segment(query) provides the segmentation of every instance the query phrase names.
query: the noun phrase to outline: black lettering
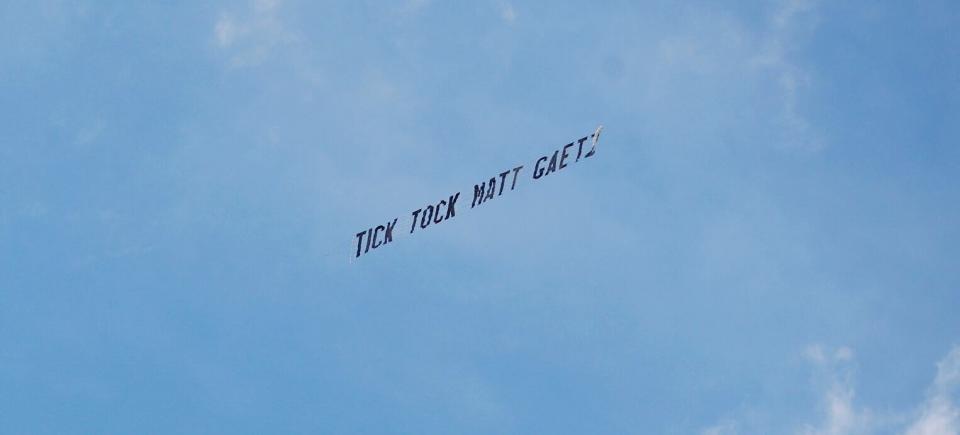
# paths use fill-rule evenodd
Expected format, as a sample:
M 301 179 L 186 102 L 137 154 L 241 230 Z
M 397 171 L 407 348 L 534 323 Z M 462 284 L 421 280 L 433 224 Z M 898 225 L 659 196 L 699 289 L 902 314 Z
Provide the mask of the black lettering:
M 372 247 L 375 249 L 379 247 L 382 243 L 378 240 L 379 232 L 386 229 L 383 225 L 378 225 L 375 229 L 373 233 L 373 242 Z
M 384 240 L 384 244 L 392 242 L 392 232 L 397 221 L 396 217 L 392 223 L 387 223 L 386 227 Z
M 430 225 L 434 212 L 434 208 L 432 205 L 428 205 L 424 211 L 421 220 L 420 227 L 425 228 Z
M 417 220 L 418 216 L 422 210 L 423 209 L 418 209 L 412 213 L 413 217 L 412 225 L 411 228 L 410 233 L 413 233 L 417 224 Z
M 365 253 L 369 252 L 371 245 L 371 241 L 372 237 L 371 236 L 373 228 L 367 230 L 367 234 L 366 238 L 367 240 L 366 244 Z
M 366 235 L 366 231 L 362 231 L 364 232 L 357 233 L 356 236 L 358 240 L 357 248 L 356 257 L 359 257 L 362 245 L 363 237 L 365 233 Z
M 485 199 L 486 200 L 492 199 L 494 197 L 494 193 L 496 189 L 496 178 L 494 177 L 489 180 L 488 185 L 488 191 L 486 196 Z
M 589 136 L 582 138 L 578 140 L 578 151 L 577 156 L 575 162 L 578 162 L 581 157 L 582 152 L 582 148 L 583 142 L 587 140 Z
M 523 167 L 522 165 L 513 169 L 513 173 L 514 173 L 512 184 L 511 186 L 511 190 L 515 190 L 514 189 L 516 183 L 517 177 L 520 171 Z
M 599 140 L 599 134 L 600 132 L 599 127 L 597 132 L 591 135 L 593 139 L 593 141 L 591 149 L 584 157 L 584 158 L 588 158 L 594 155 L 595 154 L 595 150 Z
M 479 185 L 474 185 L 474 196 L 473 201 L 471 207 L 472 208 L 479 204 L 481 205 L 485 198 L 485 189 L 486 183 L 482 183 Z
M 557 165 L 557 159 L 559 151 L 560 150 L 556 150 L 550 160 L 550 162 L 546 171 L 545 175 L 549 175 L 551 173 L 556 171 Z
M 437 205 L 435 209 L 436 211 L 435 216 L 434 214 L 433 222 L 436 224 L 440 223 L 443 219 L 443 217 L 440 212 L 441 204 L 446 206 L 447 202 L 448 201 L 442 200 L 437 204 Z
M 561 158 L 559 164 L 559 169 L 564 169 L 567 165 L 564 163 L 566 158 L 570 156 L 567 153 L 567 149 L 572 146 L 573 146 L 573 142 L 571 142 L 563 147 Z
M 511 172 L 509 170 L 499 174 L 501 178 L 500 182 L 500 186 L 498 196 L 502 195 L 503 190 L 505 185 L 505 180 L 506 176 Z
M 541 162 L 545 162 L 548 158 L 546 156 L 539 158 L 535 165 L 535 169 L 533 175 L 533 179 L 539 179 L 542 175 L 543 177 L 544 169 L 540 167 Z
M 445 219 L 449 219 L 455 216 L 455 210 L 454 206 L 459 197 L 460 193 L 461 192 L 457 192 L 456 195 L 449 197 L 447 211 Z

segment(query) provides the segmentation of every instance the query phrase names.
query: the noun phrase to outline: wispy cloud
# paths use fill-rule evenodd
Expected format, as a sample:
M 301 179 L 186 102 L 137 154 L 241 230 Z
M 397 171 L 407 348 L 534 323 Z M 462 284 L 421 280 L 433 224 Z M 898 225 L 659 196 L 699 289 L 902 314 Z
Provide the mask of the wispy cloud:
M 641 81 L 650 84 L 636 89 L 660 108 L 676 106 L 678 110 L 669 112 L 702 110 L 700 126 L 716 128 L 723 134 L 749 132 L 766 144 L 774 144 L 780 148 L 807 152 L 821 150 L 825 145 L 823 134 L 809 119 L 803 103 L 815 85 L 816 67 L 804 63 L 802 55 L 811 36 L 817 31 L 818 4 L 811 0 L 784 0 L 775 3 L 773 9 L 756 20 L 732 13 L 730 9 L 709 5 L 687 7 L 677 22 L 668 29 L 666 35 L 658 37 L 653 48 L 656 61 L 639 57 L 625 64 L 626 73 L 650 74 Z M 667 126 L 674 120 L 664 116 Z
M 928 390 L 926 400 L 915 409 L 902 412 L 889 411 L 881 413 L 857 405 L 854 372 L 855 355 L 852 349 L 845 347 L 829 349 L 815 343 L 805 350 L 804 355 L 817 372 L 820 383 L 821 418 L 816 422 L 803 424 L 791 431 L 800 435 L 848 435 L 882 433 L 901 433 L 905 435 L 960 435 L 960 410 L 953 399 L 957 388 L 960 384 L 960 347 L 953 348 L 937 365 L 937 374 Z M 745 427 L 735 419 L 725 419 L 719 423 L 703 429 L 701 435 L 727 435 L 766 432 L 759 428 Z M 775 432 L 783 432 L 785 428 L 775 428 Z
M 783 127 L 791 131 L 793 140 L 792 146 L 817 150 L 822 147 L 821 141 L 813 132 L 808 121 L 799 111 L 798 102 L 801 92 L 811 85 L 810 73 L 790 60 L 787 52 L 794 39 L 805 30 L 813 30 L 816 22 L 816 0 L 785 0 L 769 19 L 768 27 L 762 38 L 760 51 L 749 61 L 754 68 L 769 71 L 774 74 L 781 92 L 780 96 L 782 105 L 781 119 Z
M 503 2 L 500 6 L 500 15 L 503 21 L 507 23 L 511 23 L 515 22 L 518 16 L 516 11 L 513 6 L 510 2 Z
M 807 424 L 798 432 L 803 435 L 832 435 L 868 433 L 873 423 L 871 412 L 866 409 L 858 409 L 854 403 L 855 393 L 853 382 L 853 370 L 850 364 L 854 361 L 853 351 L 846 347 L 840 347 L 832 351 L 824 349 L 821 345 L 811 345 L 805 352 L 806 357 L 825 376 L 827 384 L 821 398 L 824 416 L 823 421 L 817 424 Z
M 404 9 L 409 12 L 420 10 L 425 8 L 430 5 L 430 0 L 407 0 L 404 4 Z
M 938 365 L 937 375 L 933 384 L 927 394 L 926 402 L 922 405 L 917 418 L 909 428 L 905 435 L 939 435 L 948 434 L 955 435 L 960 433 L 960 410 L 952 398 L 955 391 L 960 383 L 960 347 L 955 347 Z
M 266 60 L 271 52 L 277 48 L 284 45 L 294 43 L 299 40 L 297 34 L 284 23 L 279 14 L 282 5 L 280 0 L 253 0 L 246 9 L 240 13 L 232 12 L 225 12 L 221 14 L 213 28 L 213 33 L 217 47 L 229 52 L 232 66 L 240 67 L 257 65 Z
M 701 431 L 701 435 L 738 435 L 738 427 L 736 423 L 732 421 L 724 421 L 713 426 L 706 428 Z

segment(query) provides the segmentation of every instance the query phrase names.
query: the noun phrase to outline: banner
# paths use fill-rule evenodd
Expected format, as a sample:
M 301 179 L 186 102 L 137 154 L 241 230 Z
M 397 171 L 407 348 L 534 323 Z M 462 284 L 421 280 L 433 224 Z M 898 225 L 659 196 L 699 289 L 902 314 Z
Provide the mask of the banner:
M 456 217 L 462 192 L 457 192 L 439 200 L 435 203 L 412 211 L 404 222 L 398 217 L 355 234 L 356 242 L 354 259 L 393 242 L 396 231 L 406 231 L 410 234 L 426 230 L 432 225 L 438 225 Z M 533 164 L 528 176 L 535 181 L 595 155 L 601 131 L 603 127 L 599 126 L 592 134 L 571 142 L 555 150 L 550 154 L 539 157 Z M 524 165 L 517 165 L 473 186 L 469 209 L 473 209 L 483 204 L 515 189 L 519 180 L 523 179 Z M 459 210 L 465 210 L 466 202 L 462 202 Z M 399 221 L 401 226 L 397 227 Z

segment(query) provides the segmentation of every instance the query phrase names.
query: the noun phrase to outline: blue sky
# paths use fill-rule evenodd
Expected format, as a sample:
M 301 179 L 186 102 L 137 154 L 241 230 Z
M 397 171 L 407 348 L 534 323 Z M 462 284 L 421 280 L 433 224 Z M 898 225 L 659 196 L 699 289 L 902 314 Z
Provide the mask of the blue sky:
M 539 2 L 515 0 L 354 2 L 254 1 L 216 2 L 9 1 L 0 4 L 0 357 L 0 433 L 359 433 L 956 434 L 960 428 L 960 251 L 960 6 L 948 0 L 893 2 L 782 0 L 763 2 Z M 606 126 L 597 156 L 541 180 L 520 180 L 516 191 L 470 211 L 472 185 L 539 157 L 601 125 Z M 457 217 L 350 261 L 356 233 L 398 216 L 401 229 L 413 210 L 462 191 Z

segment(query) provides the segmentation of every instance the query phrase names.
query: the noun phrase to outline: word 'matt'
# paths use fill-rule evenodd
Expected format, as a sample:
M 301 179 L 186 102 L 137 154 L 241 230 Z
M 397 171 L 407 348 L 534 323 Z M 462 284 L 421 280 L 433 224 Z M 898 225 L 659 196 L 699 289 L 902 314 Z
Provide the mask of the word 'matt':
M 506 177 L 511 173 L 510 169 L 499 174 L 500 179 L 499 192 L 497 190 L 497 177 L 491 177 L 488 182 L 482 182 L 478 185 L 474 185 L 474 195 L 471 207 L 472 208 L 486 201 L 494 198 L 496 191 L 496 196 L 502 195 L 506 182 Z M 512 169 L 513 175 L 510 190 L 512 191 L 515 187 L 518 174 L 523 167 L 522 165 Z
M 571 164 L 591 157 L 595 154 L 602 127 L 600 125 L 593 134 L 571 142 L 537 159 L 533 167 L 532 179 L 536 180 L 566 168 Z M 460 191 L 411 212 L 410 235 L 418 229 L 425 230 L 431 225 L 438 225 L 455 217 L 457 201 L 460 197 Z M 472 209 L 480 205 L 515 189 L 524 165 L 517 165 L 473 186 L 473 197 L 470 207 Z M 367 229 L 356 234 L 356 249 L 354 258 L 393 242 L 394 230 L 399 218 Z M 591 141 L 588 151 L 585 146 L 586 141 Z M 509 189 L 505 188 L 509 183 Z

